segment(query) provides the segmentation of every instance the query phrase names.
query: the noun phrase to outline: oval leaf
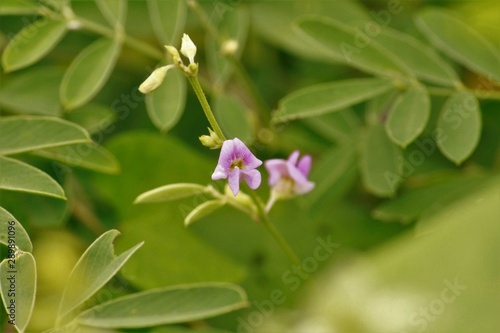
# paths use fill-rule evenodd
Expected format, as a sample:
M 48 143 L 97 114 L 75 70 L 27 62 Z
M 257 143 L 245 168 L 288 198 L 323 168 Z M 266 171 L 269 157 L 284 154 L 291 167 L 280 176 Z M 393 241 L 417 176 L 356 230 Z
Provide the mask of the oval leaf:
M 102 135 L 95 141 L 101 141 L 103 132 L 107 133 L 112 130 L 109 126 L 117 120 L 117 116 L 111 107 L 100 104 L 90 103 L 80 108 L 72 110 L 64 114 L 64 118 L 83 127 L 91 134 Z
M 14 116 L 10 117 L 0 118 L 0 155 L 6 155 L 66 145 L 77 143 L 89 142 L 91 140 L 87 132 L 79 126 L 70 122 L 58 118 L 46 117 L 35 117 Z
M 122 297 L 97 306 L 82 313 L 75 320 L 80 324 L 96 327 L 109 328 L 134 328 L 179 323 L 199 320 L 230 312 L 247 306 L 246 294 L 239 286 L 223 283 L 203 283 L 205 284 L 186 285 L 150 290 Z
M 30 238 L 28 234 L 22 225 L 17 221 L 15 217 L 6 210 L 0 207 L 0 243 L 8 246 L 14 243 L 20 250 L 30 252 L 32 251 L 32 244 Z
M 196 221 L 197 221 L 202 218 L 209 215 L 216 210 L 221 207 L 225 205 L 226 201 L 218 199 L 219 200 L 209 200 L 198 206 L 188 214 L 184 221 L 185 226 L 187 226 Z
M 27 71 L 23 71 L 9 75 L 6 79 L 2 81 L 0 93 L 0 101 L 1 107 L 9 110 L 15 113 L 30 114 L 40 114 L 54 116 L 59 116 L 62 112 L 62 108 L 59 101 L 59 87 L 64 73 L 59 69 L 46 66 L 40 68 L 34 68 Z
M 457 164 L 461 163 L 472 154 L 479 142 L 482 126 L 481 114 L 478 101 L 472 93 L 465 91 L 454 93 L 448 100 L 447 100 L 439 114 L 436 131 L 436 135 L 437 145 L 441 152 L 450 160 Z
M 340 57 L 346 63 L 363 71 L 377 75 L 388 76 L 392 77 L 406 75 L 412 76 L 411 71 L 393 54 L 377 42 L 360 31 L 353 28 L 340 22 L 319 17 L 317 18 L 310 18 L 301 20 L 297 23 L 300 30 L 305 36 L 315 42 L 321 50 L 327 50 L 336 57 Z
M 3 0 L 0 4 L 0 15 L 24 15 L 37 14 L 39 9 L 38 5 L 35 2 L 27 0 Z
M 44 19 L 40 19 L 32 24 L 28 25 L 19 32 L 8 45 L 2 55 L 2 63 L 5 71 L 14 71 L 28 66 L 38 61 L 55 47 L 55 46 L 62 38 L 66 31 L 66 23 L 62 21 Z
M 118 24 L 124 25 L 126 17 L 127 7 L 127 1 L 123 0 L 108 0 L 104 1 L 100 0 L 95 0 L 96 3 L 105 19 L 114 27 Z
M 115 256 L 112 243 L 119 234 L 118 230 L 110 230 L 102 235 L 95 241 L 93 242 L 81 257 L 73 269 L 68 279 L 59 308 L 58 317 L 60 319 L 80 305 L 93 295 L 106 283 L 110 280 L 127 261 L 130 257 L 143 243 L 140 243 L 118 256 Z
M 1 295 L 8 314 L 13 314 L 15 326 L 19 332 L 24 332 L 30 320 L 35 301 L 36 289 L 36 282 L 37 276 L 35 259 L 31 253 L 27 252 L 22 252 L 15 255 L 15 258 L 10 258 L 4 259 L 0 265 L 0 277 Z M 9 316 L 9 320 L 13 318 Z M 14 288 L 11 287 L 14 283 Z
M 2 156 L 0 156 L 0 168 L 1 172 L 0 183 L 0 189 L 15 191 L 25 192 L 65 199 L 64 191 L 58 183 L 48 175 L 42 171 L 38 169 L 20 161 Z
M 389 139 L 382 125 L 377 125 L 368 129 L 365 137 L 361 145 L 360 165 L 362 180 L 366 189 L 370 192 L 378 196 L 386 197 L 393 196 L 403 178 L 400 175 L 400 166 L 402 158 L 401 150 Z
M 223 133 L 229 137 L 237 137 L 245 142 L 251 140 L 253 131 L 250 117 L 246 108 L 239 99 L 235 98 L 229 94 L 221 94 L 215 99 L 213 108 L 215 116 L 221 126 Z
M 60 93 L 61 100 L 64 106 L 68 109 L 72 109 L 81 106 L 90 100 L 98 93 L 109 77 L 119 55 L 121 47 L 119 43 L 113 40 L 104 38 L 95 42 L 82 51 L 73 61 L 66 72 L 61 84 Z
M 386 130 L 389 137 L 393 142 L 404 148 L 418 137 L 424 129 L 429 119 L 430 113 L 430 101 L 428 93 L 422 86 L 418 88 L 409 90 L 402 95 L 395 101 L 385 125 Z
M 452 67 L 437 54 L 433 49 L 421 42 L 413 36 L 396 31 L 385 27 L 377 36 L 376 40 L 391 51 L 413 71 L 417 77 L 433 83 L 452 87 L 456 87 L 461 85 L 460 79 Z
M 162 84 L 155 90 L 149 94 L 147 94 L 145 99 L 146 107 L 149 116 L 154 125 L 163 132 L 165 132 L 172 128 L 179 120 L 184 110 L 186 95 L 186 81 L 180 70 L 170 70 L 167 74 Z
M 118 162 L 114 156 L 106 149 L 94 143 L 81 143 L 81 144 L 47 149 L 34 152 L 35 155 L 64 163 L 69 165 L 88 169 L 104 173 L 115 174 L 119 172 L 120 170 Z
M 388 91 L 393 87 L 390 82 L 382 79 L 368 78 L 370 79 L 353 79 L 322 84 L 309 87 L 296 91 L 284 97 L 279 103 L 279 109 L 275 116 L 275 120 L 282 122 L 290 120 L 316 116 L 331 112 L 338 111 L 359 103 Z
M 180 199 L 191 196 L 193 196 L 208 192 L 207 191 L 207 187 L 197 184 L 183 183 L 175 184 L 168 185 L 151 190 L 140 195 L 135 199 L 134 203 L 147 203 L 162 202 Z
M 450 13 L 445 10 L 433 8 L 422 10 L 416 17 L 415 22 L 420 31 L 429 39 L 432 44 L 453 59 L 471 70 L 483 75 L 488 78 L 500 82 L 500 55 L 490 43 L 481 35 Z
M 180 0 L 171 0 L 167 1 L 161 0 L 147 0 L 149 14 L 154 31 L 160 43 L 168 45 L 177 44 L 177 41 L 180 37 L 180 35 L 184 29 L 185 22 L 187 14 L 187 10 L 186 1 Z

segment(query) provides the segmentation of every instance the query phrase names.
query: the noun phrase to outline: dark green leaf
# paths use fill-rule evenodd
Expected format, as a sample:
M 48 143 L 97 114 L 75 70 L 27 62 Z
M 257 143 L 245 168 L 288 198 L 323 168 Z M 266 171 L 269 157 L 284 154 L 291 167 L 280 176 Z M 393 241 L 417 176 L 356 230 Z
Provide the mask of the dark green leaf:
M 13 239 L 15 242 L 15 246 L 17 246 L 20 250 L 30 252 L 32 251 L 32 244 L 30 238 L 28 234 L 24 228 L 17 219 L 6 210 L 0 206 L 0 243 L 9 246 L 9 239 Z M 13 234 L 9 233 L 10 226 L 14 229 Z M 13 235 L 16 238 L 12 238 Z

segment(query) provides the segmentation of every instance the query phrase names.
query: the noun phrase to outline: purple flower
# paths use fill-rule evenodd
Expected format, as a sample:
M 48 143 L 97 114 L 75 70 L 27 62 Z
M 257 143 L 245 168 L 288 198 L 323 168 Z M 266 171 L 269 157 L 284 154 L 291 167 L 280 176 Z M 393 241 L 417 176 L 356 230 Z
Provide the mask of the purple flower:
M 256 158 L 243 142 L 237 138 L 232 139 L 234 140 L 225 140 L 222 145 L 221 151 L 216 169 L 212 175 L 212 180 L 224 179 L 228 179 L 229 186 L 234 196 L 238 194 L 241 180 L 244 179 L 245 181 L 251 189 L 255 189 L 259 187 L 261 182 L 261 175 L 259 171 L 254 169 L 262 164 L 262 161 Z
M 300 153 L 297 149 L 289 156 L 288 160 L 280 159 L 273 159 L 265 161 L 265 166 L 269 174 L 269 184 L 272 188 L 276 198 L 288 198 L 304 194 L 309 192 L 314 188 L 315 184 L 307 179 L 307 177 L 310 171 L 312 161 L 310 155 L 305 155 L 299 160 Z

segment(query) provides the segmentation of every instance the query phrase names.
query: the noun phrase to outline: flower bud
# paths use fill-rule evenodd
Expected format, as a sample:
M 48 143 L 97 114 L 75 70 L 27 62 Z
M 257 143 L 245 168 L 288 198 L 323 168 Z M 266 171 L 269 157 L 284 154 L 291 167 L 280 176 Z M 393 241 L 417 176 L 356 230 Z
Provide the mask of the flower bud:
M 199 137 L 200 142 L 206 147 L 210 148 L 211 149 L 216 149 L 221 148 L 223 142 L 215 132 L 209 128 L 208 127 L 209 133 L 211 135 L 203 135 Z
M 163 81 L 165 77 L 168 70 L 174 66 L 172 65 L 168 65 L 155 69 L 147 79 L 140 85 L 139 90 L 142 94 L 147 94 L 153 91 L 159 87 Z
M 187 34 L 184 34 L 182 38 L 181 48 L 180 51 L 183 55 L 189 59 L 190 64 L 194 64 L 194 58 L 196 54 L 197 50 L 196 45 L 195 45 Z
M 167 51 L 172 57 L 174 64 L 178 65 L 182 62 L 178 51 L 175 47 L 168 45 L 163 46 L 165 47 Z

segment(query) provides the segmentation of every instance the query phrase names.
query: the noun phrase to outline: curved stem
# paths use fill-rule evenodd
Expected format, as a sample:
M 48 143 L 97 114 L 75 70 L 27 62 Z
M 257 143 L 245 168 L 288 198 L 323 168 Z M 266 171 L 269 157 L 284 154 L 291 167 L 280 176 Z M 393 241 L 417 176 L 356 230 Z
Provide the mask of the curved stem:
M 259 219 L 268 232 L 274 239 L 278 244 L 282 250 L 287 256 L 291 261 L 299 267 L 302 267 L 299 258 L 279 232 L 270 221 L 269 218 L 265 212 L 263 203 L 260 199 L 256 194 L 255 191 L 250 189 L 249 193 L 257 208 Z
M 201 105 L 206 117 L 214 131 L 222 141 L 225 141 L 226 139 L 214 115 L 208 102 L 201 86 L 197 77 L 198 76 L 187 76 L 189 81 L 190 82 L 197 97 Z

